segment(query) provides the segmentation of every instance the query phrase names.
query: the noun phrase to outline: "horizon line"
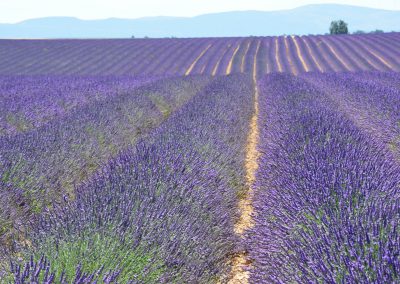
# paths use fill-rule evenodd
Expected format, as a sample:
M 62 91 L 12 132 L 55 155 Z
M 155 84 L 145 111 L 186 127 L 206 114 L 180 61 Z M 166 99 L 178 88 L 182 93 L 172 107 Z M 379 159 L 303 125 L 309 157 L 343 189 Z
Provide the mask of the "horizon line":
M 300 8 L 314 6 L 331 6 L 329 5 L 341 6 L 358 8 L 362 8 L 374 10 L 393 12 L 400 12 L 400 10 L 394 10 L 388 9 L 378 8 L 367 6 L 354 5 L 335 3 L 323 3 L 319 4 L 317 3 L 315 4 L 310 4 L 302 5 L 291 8 L 286 9 L 264 10 L 252 10 L 254 9 L 242 10 L 216 11 L 208 13 L 204 13 L 191 16 L 179 16 L 167 15 L 147 16 L 131 18 L 119 17 L 93 18 L 84 18 L 73 16 L 64 15 L 35 17 L 17 21 L 15 22 L 0 22 L 0 24 L 6 24 L 13 25 L 23 23 L 27 21 L 42 19 L 67 18 L 83 21 L 100 21 L 116 19 L 119 20 L 136 20 L 156 18 L 178 18 L 187 19 L 199 17 L 207 15 L 220 14 L 226 13 L 245 12 L 275 12 L 295 10 Z

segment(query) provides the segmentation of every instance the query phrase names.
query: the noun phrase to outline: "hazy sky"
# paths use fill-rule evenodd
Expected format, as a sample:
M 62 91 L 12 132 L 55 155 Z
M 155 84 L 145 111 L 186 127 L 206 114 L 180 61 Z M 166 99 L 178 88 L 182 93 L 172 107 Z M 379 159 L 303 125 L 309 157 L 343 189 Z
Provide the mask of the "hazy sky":
M 400 0 L 279 0 L 275 1 L 269 0 L 0 0 L 0 22 L 5 23 L 12 23 L 32 18 L 52 16 L 71 16 L 86 19 L 99 19 L 112 17 L 127 18 L 135 18 L 149 16 L 193 16 L 206 13 L 237 10 L 274 10 L 292 8 L 306 4 L 327 3 L 336 3 L 395 10 L 400 10 Z

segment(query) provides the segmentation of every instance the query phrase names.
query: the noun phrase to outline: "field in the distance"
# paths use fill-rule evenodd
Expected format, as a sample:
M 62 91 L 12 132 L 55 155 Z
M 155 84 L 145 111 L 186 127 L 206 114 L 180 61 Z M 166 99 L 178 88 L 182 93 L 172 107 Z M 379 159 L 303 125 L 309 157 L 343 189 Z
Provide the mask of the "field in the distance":
M 254 59 L 258 62 L 257 67 L 258 74 L 266 74 L 276 72 L 287 72 L 295 74 L 314 71 L 321 72 L 364 71 L 370 70 L 383 71 L 400 71 L 400 33 L 385 34 L 336 36 L 301 36 L 238 38 L 165 39 L 132 39 L 110 40 L 0 40 L 0 74 L 57 74 L 102 75 L 173 75 L 177 76 L 193 74 L 214 75 L 224 75 L 234 73 L 252 73 Z
M 167 39 L 75 40 L 0 40 L 0 283 L 231 283 L 400 283 L 400 52 L 400 33 L 359 35 L 331 36 Z

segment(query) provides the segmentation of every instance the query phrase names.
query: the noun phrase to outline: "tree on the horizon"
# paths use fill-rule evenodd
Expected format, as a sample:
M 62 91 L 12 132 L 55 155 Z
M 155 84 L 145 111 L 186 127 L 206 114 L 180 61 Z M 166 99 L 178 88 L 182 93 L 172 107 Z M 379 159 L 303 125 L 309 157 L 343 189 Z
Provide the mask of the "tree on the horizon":
M 340 21 L 332 21 L 330 27 L 330 33 L 331 35 L 342 34 L 348 34 L 348 24 L 342 20 L 338 20 Z

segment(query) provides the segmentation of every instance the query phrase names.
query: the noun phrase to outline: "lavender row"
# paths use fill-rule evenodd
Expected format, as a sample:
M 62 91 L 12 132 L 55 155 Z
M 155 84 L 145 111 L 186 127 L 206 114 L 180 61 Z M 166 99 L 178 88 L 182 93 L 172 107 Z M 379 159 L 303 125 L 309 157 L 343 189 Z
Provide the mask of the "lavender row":
M 247 233 L 250 258 L 254 260 L 251 270 L 251 283 L 395 283 L 399 281 L 400 263 L 398 255 L 400 240 L 399 228 L 400 184 L 400 168 L 386 149 L 366 135 L 343 114 L 337 111 L 336 105 L 322 92 L 300 78 L 276 74 L 264 78 L 260 83 L 260 149 L 261 155 L 254 196 L 255 226 Z
M 245 145 L 247 141 L 247 130 L 252 112 L 253 89 L 251 77 L 235 75 L 216 79 L 152 133 L 134 147 L 122 153 L 76 191 L 74 200 L 56 204 L 38 219 L 30 238 L 35 249 L 27 252 L 35 254 L 35 261 L 43 255 L 51 261 L 50 273 L 57 279 L 63 272 L 69 280 L 74 278 L 76 265 L 80 263 L 81 271 L 89 275 L 100 269 L 104 271 L 118 271 L 119 283 L 201 283 L 213 283 L 223 275 L 227 275 L 229 270 L 228 257 L 237 250 L 237 240 L 233 230 L 237 215 L 236 197 L 245 188 L 245 175 L 243 166 L 245 158 Z M 73 254 L 78 256 L 74 263 Z
M 122 93 L 132 92 L 135 88 L 159 79 L 156 77 L 148 77 L 138 78 L 125 76 L 121 77 L 110 76 L 106 77 L 86 76 L 87 77 L 55 76 L 0 76 L 0 135 L 10 135 L 30 130 L 41 126 L 54 119 L 58 119 L 66 116 L 79 107 L 117 96 Z
M 329 74 L 325 75 L 311 74 L 305 78 L 317 88 L 327 93 L 342 111 L 345 112 L 350 119 L 379 143 L 391 150 L 395 156 L 400 157 L 399 149 L 400 145 L 400 77 L 398 73 L 365 73 L 357 73 Z
M 46 207 L 60 199 L 63 194 L 73 195 L 74 188 L 87 179 L 105 162 L 120 151 L 132 145 L 167 118 L 207 84 L 208 78 L 188 78 L 182 79 L 163 79 L 149 85 L 115 95 L 78 107 L 65 116 L 53 120 L 35 129 L 11 136 L 0 137 L 0 179 L 7 187 L 0 187 L 1 194 L 8 196 L 12 205 L 8 210 L 0 211 L 1 234 L 0 239 L 2 245 L 7 244 L 12 240 L 16 241 L 22 237 L 20 232 L 30 219 L 30 215 L 39 213 Z M 112 86 L 105 91 L 114 94 Z M 119 92 L 117 87 L 114 92 Z M 71 85 L 76 81 L 72 80 Z

